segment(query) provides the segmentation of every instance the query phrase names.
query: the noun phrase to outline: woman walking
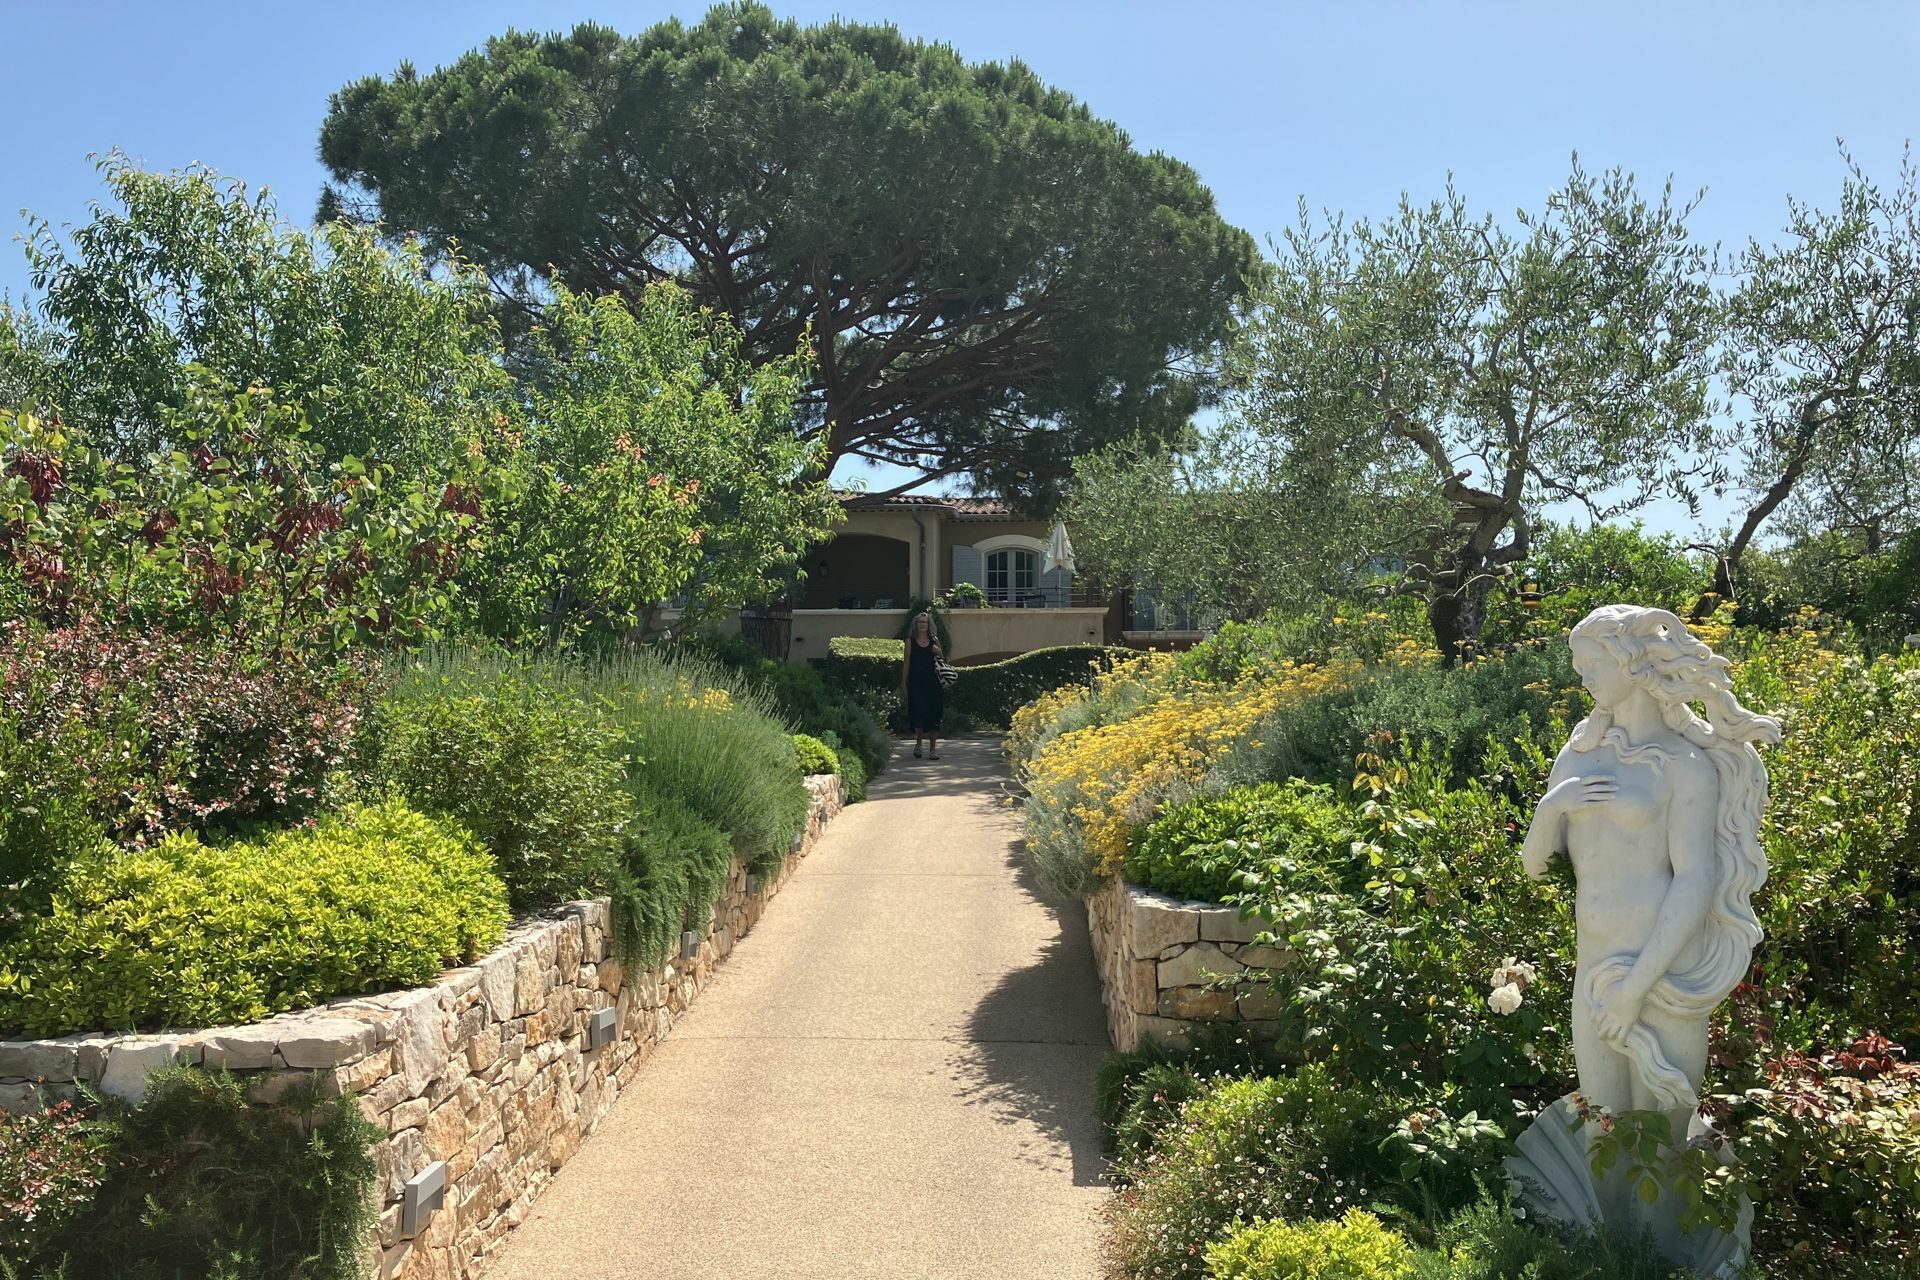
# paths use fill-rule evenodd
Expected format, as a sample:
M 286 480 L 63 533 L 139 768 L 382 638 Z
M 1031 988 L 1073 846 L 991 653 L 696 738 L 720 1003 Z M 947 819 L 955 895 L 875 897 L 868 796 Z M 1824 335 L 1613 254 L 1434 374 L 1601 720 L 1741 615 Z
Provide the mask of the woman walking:
M 937 743 L 944 711 L 944 689 L 939 678 L 937 665 L 943 656 L 930 612 L 922 612 L 914 619 L 905 648 L 899 691 L 906 703 L 909 723 L 915 735 L 914 758 L 921 758 L 923 742 L 928 746 L 928 758 L 938 760 Z

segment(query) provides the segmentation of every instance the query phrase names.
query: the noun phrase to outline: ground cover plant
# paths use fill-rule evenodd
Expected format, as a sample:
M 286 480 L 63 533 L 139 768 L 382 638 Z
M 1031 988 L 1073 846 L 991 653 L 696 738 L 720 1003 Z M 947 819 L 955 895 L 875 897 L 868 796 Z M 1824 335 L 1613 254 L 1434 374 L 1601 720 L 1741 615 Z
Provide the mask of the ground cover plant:
M 1084 684 L 1121 657 L 1117 651 L 1096 645 L 1048 646 L 996 662 L 956 665 L 957 677 L 944 696 L 949 732 L 1006 729 L 1018 709 L 1061 686 Z M 829 653 L 821 668 L 830 683 L 858 698 L 897 731 L 904 731 L 904 707 L 898 696 L 900 667 L 904 654 L 901 639 L 837 637 L 829 641 Z M 939 612 L 933 616 L 945 625 Z
M 271 1103 L 250 1099 L 239 1077 L 176 1067 L 156 1075 L 142 1104 L 97 1099 L 78 1112 L 63 1103 L 49 1118 L 0 1117 L 0 1153 L 30 1139 L 53 1160 L 50 1185 L 0 1163 L 0 1198 L 35 1195 L 43 1212 L 0 1258 L 0 1276 L 23 1280 L 363 1280 L 379 1170 L 370 1146 L 383 1132 L 364 1118 L 352 1096 L 322 1097 L 317 1081 Z

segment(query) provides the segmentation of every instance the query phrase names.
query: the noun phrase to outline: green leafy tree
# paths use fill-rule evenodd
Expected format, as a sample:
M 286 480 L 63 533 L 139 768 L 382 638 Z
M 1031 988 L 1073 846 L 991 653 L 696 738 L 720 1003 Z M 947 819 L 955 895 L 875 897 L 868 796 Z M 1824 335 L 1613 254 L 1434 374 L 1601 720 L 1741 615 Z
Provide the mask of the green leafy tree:
M 94 447 L 80 430 L 18 412 L 0 412 L 0 551 L 33 614 L 57 625 L 94 617 L 179 634 L 220 635 L 266 655 L 325 654 L 355 642 L 413 640 L 430 635 L 449 614 L 448 581 L 470 547 L 481 509 L 484 472 L 403 476 L 390 467 L 350 457 L 327 463 L 298 411 L 258 388 L 237 392 L 206 379 L 157 424 L 177 448 L 160 448 L 133 462 Z
M 28 247 L 39 297 L 31 307 L 0 309 L 0 398 L 36 407 L 75 457 L 48 455 L 54 464 L 94 475 L 116 495 L 114 512 L 41 514 L 0 575 L 0 605 L 34 592 L 47 608 L 72 591 L 97 593 L 112 563 L 114 605 L 289 637 L 322 615 L 336 639 L 370 628 L 407 634 L 445 622 L 457 587 L 466 616 L 496 635 L 552 639 L 643 624 L 660 601 L 685 593 L 697 609 L 736 605 L 766 592 L 838 513 L 817 473 L 820 447 L 791 430 L 806 367 L 794 355 L 747 360 L 740 334 L 669 283 L 598 299 L 551 283 L 550 306 L 509 352 L 491 313 L 485 276 L 446 254 L 431 268 L 414 241 L 384 247 L 371 230 L 333 223 L 307 233 L 282 223 L 271 199 L 203 170 L 151 175 L 114 156 L 102 165 L 115 201 L 64 242 L 38 222 Z M 246 519 L 294 519 L 253 491 L 269 474 L 313 491 L 289 502 L 328 526 L 314 536 L 348 561 L 308 560 L 284 587 L 223 585 L 218 606 L 200 615 L 180 603 L 207 587 L 215 561 L 244 577 L 276 564 Z M 239 504 L 187 554 L 140 524 L 234 502 Z M 434 560 L 432 599 L 410 599 L 422 577 L 389 552 Z M 457 546 L 429 529 L 444 495 L 462 524 Z M 199 445 L 235 462 L 220 473 L 186 461 Z M 288 606 L 286 620 L 264 620 L 253 607 L 264 591 Z M 353 517 L 378 509 L 380 522 L 347 537 Z M 34 468 L 39 446 L 20 444 L 16 466 Z M 485 496 L 485 538 L 474 542 Z
M 1303 608 L 1330 595 L 1350 594 L 1368 567 L 1358 548 L 1381 521 L 1375 495 L 1361 495 L 1298 473 L 1305 458 L 1289 458 L 1281 446 L 1244 422 L 1231 421 L 1197 431 L 1183 448 L 1171 448 L 1134 440 L 1077 459 L 1065 515 L 1072 527 L 1079 571 L 1116 589 L 1149 588 L 1164 606 L 1186 600 L 1196 616 L 1250 619 L 1275 608 Z M 1328 531 L 1322 539 L 1308 536 L 1308 530 Z
M 631 39 L 594 24 L 546 37 L 513 31 L 427 75 L 410 66 L 349 85 L 334 95 L 319 149 L 336 182 L 322 198 L 322 216 L 364 218 L 472 257 L 507 295 L 535 303 L 556 274 L 576 289 L 637 299 L 648 284 L 671 279 L 739 327 L 743 354 L 754 363 L 786 361 L 804 341 L 813 355 L 800 424 L 826 468 L 846 457 L 895 463 L 1048 500 L 1073 456 L 1136 431 L 1162 438 L 1182 425 L 1207 392 L 1204 370 L 1258 261 L 1251 238 L 1224 223 L 1192 170 L 1166 156 L 1137 152 L 1122 132 L 1020 64 L 966 63 L 950 48 L 905 39 L 894 27 L 839 22 L 804 28 L 746 2 L 715 7 L 699 25 L 664 22 Z
M 1161 519 L 1149 501 L 1126 499 L 1134 475 L 1184 523 L 1214 509 L 1217 522 L 1144 535 L 1189 541 L 1199 565 L 1154 585 L 1241 607 L 1285 603 L 1272 597 L 1331 578 L 1353 586 L 1374 572 L 1405 567 L 1400 588 L 1423 596 L 1437 644 L 1450 660 L 1477 643 L 1491 585 L 1529 554 L 1529 528 L 1546 502 L 1578 500 L 1596 521 L 1630 511 L 1663 490 L 1689 496 L 1687 456 L 1708 443 L 1707 382 L 1716 315 L 1703 251 L 1691 244 L 1670 190 L 1650 201 L 1619 171 L 1596 180 L 1576 168 L 1569 182 L 1513 228 L 1471 213 L 1457 192 L 1422 207 L 1404 200 L 1393 219 L 1316 226 L 1305 213 L 1281 245 L 1275 279 L 1254 295 L 1254 313 L 1232 357 L 1238 387 L 1223 423 L 1181 462 L 1147 456 L 1142 468 L 1089 468 L 1089 508 L 1137 524 Z M 1108 560 L 1105 577 L 1132 569 Z
M 0 386 L 21 406 L 56 412 L 116 458 L 134 459 L 167 445 L 166 421 L 195 395 L 197 365 L 231 387 L 272 387 L 277 402 L 305 415 L 309 441 L 329 460 L 355 455 L 408 469 L 439 467 L 490 419 L 509 389 L 481 275 L 450 259 L 431 272 L 416 244 L 383 247 L 370 231 L 333 224 L 309 233 L 284 224 L 271 197 L 200 167 L 177 173 L 144 173 L 116 153 L 100 163 L 112 199 L 64 241 L 46 220 L 33 220 L 26 243 L 32 284 L 41 294 L 26 307 L 0 308 Z
M 804 381 L 804 363 L 793 356 L 755 366 L 742 356 L 740 334 L 671 283 L 648 286 L 629 305 L 614 297 L 590 298 L 555 283 L 552 302 L 531 332 L 516 365 L 521 374 L 525 432 L 511 458 L 509 496 L 494 509 L 483 552 L 461 581 L 483 630 L 505 638 L 562 641 L 590 632 L 647 634 L 663 601 L 683 594 L 691 612 L 736 606 L 761 594 L 827 532 L 841 511 L 817 469 L 820 443 L 798 440 L 791 430 L 793 407 Z
M 1850 158 L 1837 212 L 1826 212 L 1792 200 L 1784 241 L 1767 247 L 1751 241 L 1740 264 L 1745 277 L 1729 303 L 1730 325 L 1725 371 L 1740 415 L 1741 486 L 1751 502 L 1723 549 L 1716 592 L 1731 598 L 1740 587 L 1739 568 L 1759 532 L 1777 516 L 1796 535 L 1842 532 L 1857 543 L 1858 555 L 1874 557 L 1916 525 L 1914 514 L 1920 507 L 1920 187 L 1909 155 L 1891 189 L 1875 185 Z

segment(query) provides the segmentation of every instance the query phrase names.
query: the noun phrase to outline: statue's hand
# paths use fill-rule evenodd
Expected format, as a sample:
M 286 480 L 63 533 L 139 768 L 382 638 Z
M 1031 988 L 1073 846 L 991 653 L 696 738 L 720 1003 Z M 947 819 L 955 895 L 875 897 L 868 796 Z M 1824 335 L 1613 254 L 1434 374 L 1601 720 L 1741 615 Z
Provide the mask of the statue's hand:
M 1631 990 L 1625 980 L 1613 985 L 1600 1000 L 1595 1020 L 1597 1032 L 1603 1040 L 1616 1045 L 1624 1045 L 1637 1022 L 1644 997 Z
M 1564 812 L 1579 806 L 1605 803 L 1612 800 L 1618 791 L 1618 780 L 1611 776 L 1579 776 L 1565 779 L 1551 788 L 1542 799 L 1541 808 Z

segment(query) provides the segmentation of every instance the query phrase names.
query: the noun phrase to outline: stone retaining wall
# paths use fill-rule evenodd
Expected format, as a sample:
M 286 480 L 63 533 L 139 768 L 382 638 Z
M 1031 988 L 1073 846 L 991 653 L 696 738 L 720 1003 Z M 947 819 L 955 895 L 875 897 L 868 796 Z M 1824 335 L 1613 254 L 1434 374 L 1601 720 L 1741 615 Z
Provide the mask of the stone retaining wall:
M 1112 876 L 1086 900 L 1091 936 L 1113 1043 L 1118 1050 L 1132 1051 L 1148 1036 L 1180 1042 L 1199 1023 L 1241 1024 L 1270 1033 L 1277 1011 L 1275 998 L 1249 970 L 1263 970 L 1285 964 L 1288 952 L 1252 941 L 1268 925 L 1260 919 L 1242 920 L 1237 908 L 1177 899 L 1126 884 L 1121 877 Z
M 512 930 L 504 943 L 471 966 L 447 971 L 434 986 L 383 995 L 345 998 L 256 1024 L 166 1035 L 80 1035 L 53 1040 L 0 1042 L 0 1110 L 33 1107 L 41 1097 L 71 1096 L 76 1080 L 133 1100 L 143 1095 L 149 1072 L 179 1063 L 252 1074 L 255 1097 L 271 1097 L 316 1074 L 327 1091 L 358 1094 L 364 1111 L 390 1135 L 377 1148 L 383 1209 L 373 1247 L 380 1280 L 467 1280 L 480 1274 L 488 1257 L 606 1113 L 653 1049 L 712 978 L 715 967 L 751 927 L 843 801 L 838 778 L 814 777 L 808 826 L 778 877 L 764 884 L 737 861 L 698 945 L 659 968 L 628 974 L 611 954 L 607 900 L 579 902 Z M 447 1162 L 444 1204 L 412 1239 L 401 1238 L 402 1187 L 434 1161 Z M 588 1020 L 596 1009 L 616 1009 L 614 1038 L 596 1049 L 585 1049 Z

